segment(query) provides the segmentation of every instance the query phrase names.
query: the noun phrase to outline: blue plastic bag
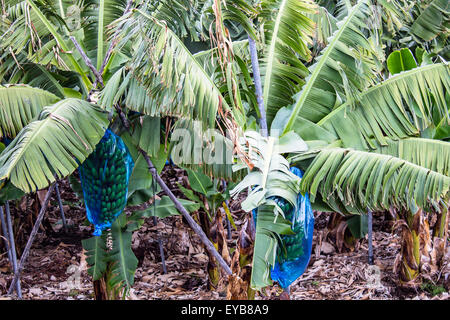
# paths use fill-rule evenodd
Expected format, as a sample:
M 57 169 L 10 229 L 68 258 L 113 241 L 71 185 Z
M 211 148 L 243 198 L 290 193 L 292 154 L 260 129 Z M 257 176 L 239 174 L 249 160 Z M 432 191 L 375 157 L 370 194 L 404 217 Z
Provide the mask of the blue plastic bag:
M 297 197 L 297 210 L 293 207 L 284 199 L 276 197 L 273 198 L 281 208 L 290 208 L 284 211 L 286 219 L 292 222 L 291 229 L 297 234 L 293 235 L 281 235 L 281 242 L 278 246 L 275 264 L 271 272 L 271 279 L 278 282 L 281 287 L 286 289 L 297 279 L 303 274 L 307 267 L 311 256 L 314 222 L 314 217 L 309 198 L 307 193 L 304 197 L 299 193 Z M 303 174 L 301 170 L 293 166 L 290 171 L 301 178 Z M 257 210 L 254 210 L 253 215 L 256 223 Z
M 108 129 L 103 137 L 97 145 L 96 148 L 89 156 L 79 167 L 79 171 L 88 220 L 94 225 L 95 229 L 93 235 L 100 236 L 103 230 L 110 228 L 112 224 L 122 212 L 126 205 L 127 199 L 129 179 L 134 166 L 133 160 L 127 148 L 121 138 Z

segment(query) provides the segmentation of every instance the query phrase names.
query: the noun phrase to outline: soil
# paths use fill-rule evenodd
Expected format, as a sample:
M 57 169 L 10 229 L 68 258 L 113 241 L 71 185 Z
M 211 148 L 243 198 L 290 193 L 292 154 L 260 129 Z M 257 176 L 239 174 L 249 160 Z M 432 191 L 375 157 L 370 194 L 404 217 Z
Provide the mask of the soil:
M 290 299 L 337 299 L 341 300 L 360 299 L 450 299 L 447 291 L 433 296 L 430 290 L 425 290 L 423 286 L 407 289 L 399 287 L 394 269 L 394 263 L 400 251 L 399 237 L 392 229 L 392 223 L 382 214 L 374 216 L 374 233 L 373 242 L 375 258 L 375 266 L 369 266 L 368 259 L 367 239 L 361 239 L 350 249 L 346 248 L 339 253 L 333 242 L 326 238 L 327 227 L 331 214 L 316 212 L 313 251 L 309 266 L 304 274 L 290 286 Z M 139 261 L 134 284 L 130 292 L 130 299 L 197 299 L 226 299 L 226 289 L 223 285 L 214 291 L 208 291 L 206 268 L 208 258 L 198 238 L 179 215 L 161 220 L 154 226 L 152 219 L 148 219 L 142 228 L 133 234 L 133 249 Z M 52 197 L 47 213 L 21 276 L 23 299 L 80 300 L 93 299 L 93 290 L 91 278 L 88 274 L 81 241 L 91 236 L 92 228 L 86 221 L 84 205 L 79 200 L 67 181 L 60 181 L 60 189 L 69 230 L 67 234 L 63 230 L 58 204 L 55 196 Z M 38 197 L 28 197 L 12 204 L 11 212 L 15 218 L 16 241 L 19 257 L 25 245 L 38 211 Z M 0 243 L 0 299 L 11 299 L 6 293 L 13 275 L 1 240 Z M 166 169 L 163 176 L 173 190 L 177 188 L 175 182 L 184 180 L 183 174 Z M 232 213 L 239 228 L 239 217 L 243 214 L 237 201 L 231 204 Z M 158 237 L 163 243 L 167 272 L 163 273 L 158 243 Z M 234 248 L 237 231 L 233 230 L 233 236 L 227 245 Z M 274 294 L 280 290 L 275 286 L 266 295 Z M 268 299 L 262 295 L 257 295 L 256 299 Z

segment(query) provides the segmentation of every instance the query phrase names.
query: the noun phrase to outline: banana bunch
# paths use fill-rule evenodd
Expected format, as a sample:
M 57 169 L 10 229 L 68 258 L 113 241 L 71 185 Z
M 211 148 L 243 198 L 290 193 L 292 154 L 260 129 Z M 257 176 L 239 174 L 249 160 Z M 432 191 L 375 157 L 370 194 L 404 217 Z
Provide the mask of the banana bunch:
M 303 255 L 303 240 L 305 236 L 304 231 L 300 223 L 296 223 L 295 217 L 296 213 L 293 206 L 287 201 L 281 198 L 276 197 L 274 200 L 284 213 L 285 214 L 285 218 L 293 223 L 291 229 L 296 234 L 292 235 L 281 235 L 281 245 L 278 246 L 277 251 L 277 258 L 278 262 L 282 264 L 286 261 L 293 260 L 297 259 L 299 256 Z
M 127 148 L 121 139 L 108 129 L 94 151 L 83 163 L 79 168 L 84 198 L 88 219 L 95 227 L 94 235 L 99 236 L 103 230 L 109 228 L 116 218 L 122 213 L 127 201 L 128 183 L 134 164 Z
M 295 207 L 283 198 L 276 197 L 272 198 L 284 213 L 286 219 L 292 222 L 291 229 L 295 234 L 290 235 L 281 235 L 279 244 L 277 248 L 277 254 L 275 263 L 271 272 L 271 279 L 277 282 L 282 288 L 286 289 L 299 277 L 303 274 L 307 267 L 311 256 L 314 224 L 314 216 L 308 194 L 303 195 L 298 193 Z M 300 169 L 291 166 L 290 171 L 300 178 L 304 175 Z
M 271 272 L 271 279 L 277 282 L 282 288 L 286 289 L 299 277 L 303 274 L 307 267 L 311 256 L 314 222 L 314 216 L 308 194 L 303 195 L 299 193 L 297 196 L 296 205 L 295 207 L 283 198 L 275 196 L 271 198 L 282 210 L 286 219 L 292 223 L 291 230 L 295 233 L 291 235 L 280 235 L 280 240 L 277 249 L 276 260 Z M 291 166 L 290 171 L 301 179 L 304 173 L 299 169 Z M 253 212 L 254 220 L 256 224 L 258 210 L 256 208 Z

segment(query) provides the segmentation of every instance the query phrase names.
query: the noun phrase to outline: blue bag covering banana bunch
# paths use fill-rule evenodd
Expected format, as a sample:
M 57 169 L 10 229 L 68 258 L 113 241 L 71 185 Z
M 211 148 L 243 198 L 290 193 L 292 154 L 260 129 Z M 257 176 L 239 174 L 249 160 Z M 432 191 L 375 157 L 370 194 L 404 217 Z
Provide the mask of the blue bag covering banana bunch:
M 82 164 L 79 168 L 81 182 L 88 220 L 95 226 L 94 236 L 100 236 L 103 230 L 108 229 L 118 216 L 122 213 L 127 201 L 128 185 L 130 176 L 134 166 L 133 160 L 127 148 L 121 138 L 116 135 L 108 129 L 103 137 L 97 145 L 96 148 Z
M 292 235 L 281 235 L 277 250 L 277 254 L 275 264 L 271 272 L 271 279 L 278 282 L 281 287 L 285 289 L 289 287 L 294 281 L 304 273 L 309 262 L 311 256 L 314 222 L 314 216 L 309 199 L 308 194 L 304 196 L 299 193 L 297 197 L 297 203 L 295 208 L 289 202 L 282 198 L 277 197 L 273 197 L 273 199 L 283 211 L 286 219 L 292 223 L 291 229 L 296 234 Z M 301 178 L 303 175 L 302 171 L 296 167 L 292 167 L 290 171 Z M 255 220 L 257 212 L 254 212 Z

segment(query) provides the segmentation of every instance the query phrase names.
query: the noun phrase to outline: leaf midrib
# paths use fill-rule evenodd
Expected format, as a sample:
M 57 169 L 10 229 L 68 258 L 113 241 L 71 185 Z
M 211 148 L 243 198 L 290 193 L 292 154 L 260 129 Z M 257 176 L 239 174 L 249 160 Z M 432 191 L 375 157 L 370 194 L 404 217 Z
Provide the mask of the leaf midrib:
M 46 125 L 49 121 L 53 120 L 49 115 L 46 119 L 40 120 L 33 122 L 26 126 L 27 128 L 30 124 L 34 123 L 38 123 L 38 128 L 36 132 L 34 132 L 32 136 L 26 141 L 25 145 L 21 148 L 20 149 L 19 154 L 15 157 L 14 157 L 12 162 L 9 165 L 8 171 L 4 175 L 0 177 L 0 181 L 2 179 L 9 178 L 10 175 L 12 171 L 12 168 L 15 168 L 17 163 L 18 163 L 27 149 L 31 146 L 33 141 L 38 137 L 41 130 L 46 127 Z M 59 109 L 60 108 L 67 106 L 67 104 L 62 102 L 66 102 L 72 99 L 65 99 L 67 100 L 62 100 L 56 103 L 60 105 L 56 107 L 56 108 L 53 113 L 56 113 Z M 44 110 L 45 106 L 44 108 L 41 110 Z
M 128 280 L 127 274 L 126 263 L 126 259 L 124 253 L 124 248 L 122 230 L 119 225 L 118 230 L 118 239 L 120 244 L 119 247 L 119 253 L 121 264 L 120 262 L 122 272 L 124 277 L 124 281 L 126 282 L 127 286 L 127 287 L 131 287 L 131 285 Z
M 367 90 L 361 94 L 361 98 L 380 88 L 388 85 L 393 82 L 400 80 L 403 78 L 408 77 L 417 73 L 425 72 L 435 68 L 437 69 L 446 65 L 442 64 L 434 64 L 416 68 L 405 72 L 400 73 L 372 87 Z M 351 104 L 351 101 L 347 101 L 335 109 L 319 121 L 316 125 L 322 126 L 336 114 L 340 112 L 343 109 L 347 107 Z
M 98 26 L 97 47 L 98 45 L 97 52 L 97 70 L 100 70 L 103 63 L 103 42 L 104 22 L 105 0 L 99 0 L 100 4 L 99 3 L 98 16 Z
M 275 57 L 275 48 L 278 38 L 278 34 L 281 23 L 281 19 L 283 16 L 285 7 L 288 0 L 284 0 L 281 5 L 277 17 L 274 30 L 273 29 L 271 44 L 269 50 L 268 62 L 266 70 L 266 76 L 265 78 L 263 100 L 268 107 L 268 101 L 270 89 L 271 88 L 270 83 L 272 77 L 272 73 L 273 65 Z
M 297 116 L 303 106 L 305 101 L 315 82 L 322 69 L 323 65 L 327 62 L 328 58 L 333 50 L 335 45 L 340 41 L 340 37 L 351 21 L 357 10 L 365 1 L 360 1 L 353 7 L 351 12 L 346 18 L 345 22 L 338 30 L 332 41 L 329 44 L 324 53 L 320 56 L 320 60 L 315 66 L 315 68 L 305 87 L 302 91 L 301 95 L 294 107 L 290 117 L 282 134 L 284 134 L 291 130 Z

